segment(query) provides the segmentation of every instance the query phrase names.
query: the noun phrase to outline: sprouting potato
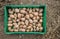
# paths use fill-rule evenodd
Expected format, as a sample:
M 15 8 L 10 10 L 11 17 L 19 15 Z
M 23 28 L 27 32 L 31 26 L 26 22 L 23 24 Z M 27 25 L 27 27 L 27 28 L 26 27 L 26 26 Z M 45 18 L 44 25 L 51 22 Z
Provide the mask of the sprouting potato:
M 38 31 L 42 32 L 43 28 L 42 25 L 43 19 L 43 15 L 42 17 L 43 13 L 43 9 L 35 8 L 20 8 L 22 9 L 18 8 L 20 9 L 17 8 L 13 9 L 15 8 L 11 9 L 8 9 L 9 16 L 8 19 L 8 30 L 12 32 L 34 32 L 32 31 L 38 32 Z M 12 29 L 12 27 L 13 27 L 13 28 Z

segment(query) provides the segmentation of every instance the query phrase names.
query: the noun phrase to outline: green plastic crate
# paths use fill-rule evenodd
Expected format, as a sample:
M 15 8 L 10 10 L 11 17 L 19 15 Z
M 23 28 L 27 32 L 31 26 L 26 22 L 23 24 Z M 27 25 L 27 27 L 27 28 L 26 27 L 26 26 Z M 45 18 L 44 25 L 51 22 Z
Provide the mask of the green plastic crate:
M 6 5 L 4 8 L 4 30 L 5 34 L 45 34 L 46 32 L 46 5 Z M 9 16 L 8 11 L 9 8 L 43 8 L 43 21 L 42 25 L 43 27 L 43 31 L 41 32 L 9 32 L 8 29 L 8 14 Z

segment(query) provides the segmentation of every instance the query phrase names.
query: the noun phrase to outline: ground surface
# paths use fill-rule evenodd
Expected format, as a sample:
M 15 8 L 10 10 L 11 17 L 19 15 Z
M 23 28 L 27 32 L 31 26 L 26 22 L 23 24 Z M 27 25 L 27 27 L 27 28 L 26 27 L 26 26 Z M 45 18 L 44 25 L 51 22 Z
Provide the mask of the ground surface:
M 41 0 L 33 0 L 34 1 L 30 0 L 8 0 L 10 1 L 6 0 L 0 0 L 0 39 L 60 39 L 60 0 L 42 0 L 44 2 L 41 2 Z M 42 4 L 40 3 L 45 4 L 46 4 L 47 8 L 47 33 L 44 35 L 35 35 L 31 34 L 31 35 L 26 34 L 28 35 L 22 35 L 24 34 L 20 35 L 8 35 L 4 34 L 4 20 L 3 22 L 4 18 L 4 10 L 3 9 L 6 4 Z

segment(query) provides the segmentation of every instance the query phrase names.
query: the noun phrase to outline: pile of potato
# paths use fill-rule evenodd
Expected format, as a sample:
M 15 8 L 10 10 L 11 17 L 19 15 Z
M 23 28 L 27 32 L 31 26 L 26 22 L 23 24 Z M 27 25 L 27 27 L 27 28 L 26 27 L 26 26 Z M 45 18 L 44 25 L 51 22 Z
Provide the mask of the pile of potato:
M 43 9 L 42 8 L 38 9 L 40 8 L 12 8 L 14 9 L 9 8 L 8 11 L 9 12 L 8 19 L 8 30 L 11 32 L 32 32 L 36 31 L 36 32 L 40 31 L 40 33 L 43 29 L 42 25 L 43 19 L 42 21 L 43 16 L 42 18 Z

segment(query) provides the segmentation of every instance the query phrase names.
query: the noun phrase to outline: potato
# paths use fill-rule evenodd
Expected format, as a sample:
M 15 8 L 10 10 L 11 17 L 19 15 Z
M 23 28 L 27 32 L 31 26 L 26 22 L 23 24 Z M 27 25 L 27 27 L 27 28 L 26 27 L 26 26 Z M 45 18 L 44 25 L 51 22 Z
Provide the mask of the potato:
M 30 18 L 28 14 L 24 17 L 27 19 L 29 19 Z
M 19 11 L 18 7 L 17 9 L 16 7 L 15 12 L 18 13 Z
M 28 13 L 24 10 L 21 10 L 19 11 L 23 14 L 24 14 Z
M 33 14 L 29 14 L 30 17 L 33 18 Z
M 34 16 L 38 16 L 38 12 L 33 12 Z
M 28 20 L 25 20 L 25 25 L 27 26 L 29 22 Z
M 10 16 L 8 19 L 8 21 L 12 20 Z
M 43 22 L 42 18 L 41 20 L 40 18 L 39 22 Z
M 9 14 L 13 14 L 13 10 L 9 9 L 8 10 Z
M 11 22 L 13 21 L 8 21 L 9 24 L 13 23 Z
M 39 31 L 42 31 L 43 30 L 43 26 L 42 28 L 41 26 Z
M 43 11 L 43 9 L 41 9 L 38 11 L 42 13 Z
M 37 14 L 40 16 L 42 16 L 42 13 Z
M 28 20 L 30 21 L 28 22 L 33 23 L 33 20 L 31 19 Z
M 13 32 L 13 28 L 12 30 L 11 27 L 8 27 L 8 30 L 11 32 Z
M 12 27 L 14 25 L 12 24 L 8 24 L 8 26 Z
M 10 17 L 13 18 L 14 18 L 14 15 L 11 14 Z

